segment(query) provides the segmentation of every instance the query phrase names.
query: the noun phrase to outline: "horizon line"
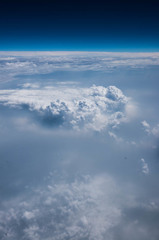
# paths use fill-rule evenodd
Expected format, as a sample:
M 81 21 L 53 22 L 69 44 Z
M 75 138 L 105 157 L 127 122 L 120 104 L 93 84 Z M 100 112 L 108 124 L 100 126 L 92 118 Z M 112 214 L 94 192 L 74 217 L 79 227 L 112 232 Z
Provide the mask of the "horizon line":
M 42 53 L 51 54 L 55 53 L 58 54 L 56 53 L 63 54 L 61 53 L 65 54 L 74 53 L 74 54 L 83 53 L 97 53 L 102 54 L 100 53 L 111 54 L 109 53 L 113 54 L 124 53 L 139 54 L 143 53 L 141 54 L 159 54 L 159 51 L 99 51 L 93 50 L 95 51 L 83 50 L 79 51 L 81 50 L 0 50 L 0 54 L 6 54 L 11 53 L 13 54 L 22 53 L 20 54 L 25 53 L 36 53 L 34 54 Z

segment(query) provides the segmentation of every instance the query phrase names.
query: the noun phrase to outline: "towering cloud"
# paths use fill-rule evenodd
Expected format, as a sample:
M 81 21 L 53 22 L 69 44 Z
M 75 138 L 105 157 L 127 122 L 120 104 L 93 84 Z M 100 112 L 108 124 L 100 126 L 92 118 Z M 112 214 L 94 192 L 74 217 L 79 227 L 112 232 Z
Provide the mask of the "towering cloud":
M 38 89 L 30 88 L 25 89 L 5 90 L 0 90 L 0 100 L 1 104 L 6 105 L 11 107 L 22 108 L 27 107 L 33 114 L 37 114 L 39 119 L 51 125 L 57 125 L 71 127 L 78 129 L 82 128 L 87 129 L 92 129 L 98 131 L 102 130 L 108 126 L 114 127 L 127 118 L 126 114 L 125 109 L 128 103 L 128 99 L 122 92 L 122 91 L 114 86 L 110 86 L 106 88 L 101 86 L 95 86 L 95 85 L 89 88 L 82 88 L 54 87 L 46 87 Z

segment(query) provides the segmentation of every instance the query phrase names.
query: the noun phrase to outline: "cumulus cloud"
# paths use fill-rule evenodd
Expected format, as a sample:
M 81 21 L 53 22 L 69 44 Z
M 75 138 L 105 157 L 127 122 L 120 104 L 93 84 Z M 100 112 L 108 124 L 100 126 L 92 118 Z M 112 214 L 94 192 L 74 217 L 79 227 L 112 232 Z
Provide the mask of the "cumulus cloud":
M 51 125 L 57 125 L 70 127 L 76 129 L 92 129 L 96 131 L 100 131 L 104 129 L 109 126 L 115 127 L 128 118 L 127 113 L 125 110 L 129 100 L 122 92 L 121 90 L 114 86 L 105 87 L 101 86 L 93 86 L 89 88 L 81 88 L 59 87 L 42 88 L 38 89 L 32 88 L 30 84 L 28 90 L 28 84 L 25 88 L 21 89 L 7 90 L 0 90 L 0 101 L 3 105 L 12 107 L 21 108 L 27 108 L 30 112 L 38 114 L 38 118 Z

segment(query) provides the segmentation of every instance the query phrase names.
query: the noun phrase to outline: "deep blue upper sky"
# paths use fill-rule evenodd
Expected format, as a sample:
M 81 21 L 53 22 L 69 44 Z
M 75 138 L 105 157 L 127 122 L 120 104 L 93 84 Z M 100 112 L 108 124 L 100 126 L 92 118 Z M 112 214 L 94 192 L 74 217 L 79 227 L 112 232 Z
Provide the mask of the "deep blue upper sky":
M 13 1 L 3 0 L 0 4 L 0 50 L 72 50 L 105 51 L 159 51 L 159 2 L 154 0 L 149 1 L 144 0 L 133 1 L 129 0 L 94 1 L 68 1 L 53 0 L 37 1 L 33 0 Z

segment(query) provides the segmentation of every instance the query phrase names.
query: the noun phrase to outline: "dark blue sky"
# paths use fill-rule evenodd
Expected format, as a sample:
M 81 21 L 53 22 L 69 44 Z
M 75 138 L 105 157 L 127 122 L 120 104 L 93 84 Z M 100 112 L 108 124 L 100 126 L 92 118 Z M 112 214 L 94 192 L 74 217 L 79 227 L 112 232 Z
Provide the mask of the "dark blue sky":
M 144 0 L 134 1 L 129 0 L 93 1 L 62 1 L 58 0 L 50 1 L 47 0 L 43 1 L 28 0 L 18 1 L 9 1 L 5 0 L 0 2 L 0 50 L 62 50 L 115 51 L 159 51 L 159 2 L 154 0 L 148 1 Z

